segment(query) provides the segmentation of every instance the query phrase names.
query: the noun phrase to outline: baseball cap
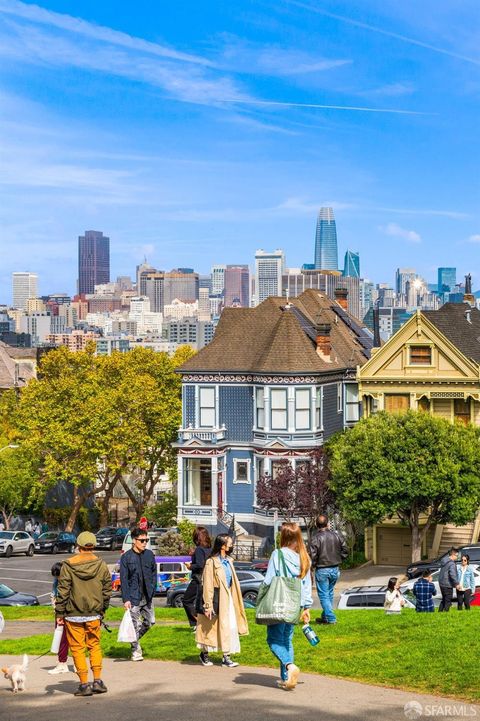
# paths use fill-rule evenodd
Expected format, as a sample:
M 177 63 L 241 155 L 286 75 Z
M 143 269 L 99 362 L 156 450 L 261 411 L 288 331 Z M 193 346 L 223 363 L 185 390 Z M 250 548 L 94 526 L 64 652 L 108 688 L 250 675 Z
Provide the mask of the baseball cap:
M 90 547 L 95 547 L 97 543 L 96 538 L 94 534 L 88 531 L 84 531 L 79 534 L 76 540 L 76 545 L 83 548 Z

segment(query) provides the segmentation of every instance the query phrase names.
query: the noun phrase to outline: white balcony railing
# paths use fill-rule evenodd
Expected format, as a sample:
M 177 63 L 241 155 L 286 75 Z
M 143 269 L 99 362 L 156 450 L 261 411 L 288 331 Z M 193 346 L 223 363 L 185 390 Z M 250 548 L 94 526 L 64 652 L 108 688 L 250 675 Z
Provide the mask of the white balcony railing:
M 185 442 L 193 439 L 197 439 L 203 441 L 217 442 L 225 439 L 226 433 L 226 427 L 223 425 L 222 427 L 209 429 L 201 428 L 195 428 L 191 426 L 179 429 L 179 442 Z

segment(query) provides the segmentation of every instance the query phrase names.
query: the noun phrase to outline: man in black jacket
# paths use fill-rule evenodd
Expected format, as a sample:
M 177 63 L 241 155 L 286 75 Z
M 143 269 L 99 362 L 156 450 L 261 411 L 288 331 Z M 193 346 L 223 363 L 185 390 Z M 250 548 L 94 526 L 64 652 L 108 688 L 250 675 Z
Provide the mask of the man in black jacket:
M 333 610 L 334 587 L 340 575 L 339 567 L 343 559 L 347 557 L 348 551 L 345 541 L 338 532 L 329 530 L 327 516 L 322 514 L 317 517 L 316 523 L 317 531 L 310 544 L 310 553 L 312 561 L 312 570 L 314 568 L 317 591 L 322 608 L 322 617 L 317 619 L 317 623 L 336 624 L 336 617 Z
M 148 541 L 147 531 L 136 527 L 132 532 L 132 549 L 128 551 L 121 557 L 120 566 L 120 576 L 122 599 L 124 603 L 124 608 L 130 610 L 137 637 L 136 641 L 131 644 L 132 650 L 132 661 L 143 661 L 143 656 L 139 641 L 155 622 L 155 614 L 153 604 L 153 599 L 157 585 L 157 570 L 155 557 L 152 551 L 145 548 Z
M 439 612 L 448 612 L 452 603 L 453 592 L 454 588 L 458 590 L 460 588 L 457 569 L 458 549 L 453 546 L 449 551 L 448 557 L 442 561 L 439 576 L 439 583 L 442 599 L 439 608 Z

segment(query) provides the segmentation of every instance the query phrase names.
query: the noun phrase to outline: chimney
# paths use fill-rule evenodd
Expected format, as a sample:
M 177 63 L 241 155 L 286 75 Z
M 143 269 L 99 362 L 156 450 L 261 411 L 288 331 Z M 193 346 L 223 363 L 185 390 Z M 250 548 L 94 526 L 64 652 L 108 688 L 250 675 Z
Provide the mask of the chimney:
M 348 289 L 344 288 L 337 288 L 334 292 L 335 299 L 338 303 L 344 310 L 348 311 Z
M 465 291 L 463 299 L 463 303 L 468 303 L 471 307 L 475 307 L 475 298 L 472 292 L 472 281 L 470 273 L 465 276 Z M 471 322 L 468 317 L 468 322 Z
M 332 362 L 331 355 L 331 343 L 330 339 L 331 325 L 330 323 L 318 323 L 316 326 L 316 351 L 320 358 L 326 362 Z
M 379 309 L 378 305 L 375 304 L 373 308 L 373 328 L 374 334 L 373 347 L 378 348 L 381 346 L 380 327 L 380 322 L 379 315 L 380 317 Z

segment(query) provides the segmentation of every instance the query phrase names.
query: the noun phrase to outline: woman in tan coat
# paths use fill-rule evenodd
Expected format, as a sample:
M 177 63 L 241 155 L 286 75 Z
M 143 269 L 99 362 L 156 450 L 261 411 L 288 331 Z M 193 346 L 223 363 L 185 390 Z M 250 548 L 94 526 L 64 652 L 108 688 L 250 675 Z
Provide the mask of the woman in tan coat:
M 232 668 L 239 665 L 230 658 L 230 654 L 240 653 L 240 644 L 239 635 L 248 635 L 248 626 L 239 582 L 232 562 L 229 557 L 233 550 L 233 542 L 231 537 L 225 534 L 216 536 L 210 558 L 206 562 L 202 578 L 203 584 L 203 613 L 198 614 L 196 634 L 197 647 L 201 649 L 200 660 L 203 666 L 211 666 L 212 662 L 207 653 L 219 651 L 223 652 L 222 666 Z

